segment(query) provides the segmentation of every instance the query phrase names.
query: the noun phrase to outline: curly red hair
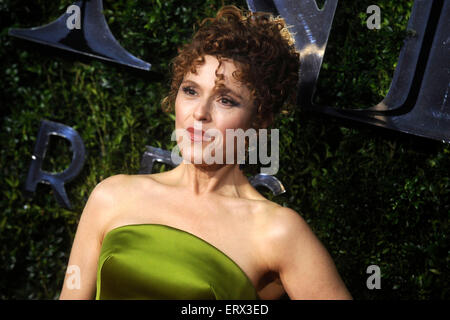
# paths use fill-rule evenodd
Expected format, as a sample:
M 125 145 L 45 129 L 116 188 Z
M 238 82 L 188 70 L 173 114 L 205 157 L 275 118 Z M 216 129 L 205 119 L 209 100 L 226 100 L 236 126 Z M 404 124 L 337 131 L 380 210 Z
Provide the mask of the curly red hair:
M 243 11 L 234 6 L 224 6 L 218 12 L 215 18 L 206 18 L 201 23 L 191 42 L 186 44 L 178 50 L 178 54 L 172 61 L 172 80 L 169 94 L 164 99 L 162 105 L 164 111 L 172 111 L 177 94 L 184 77 L 189 72 L 196 73 L 196 66 L 203 64 L 205 55 L 215 56 L 220 62 L 222 58 L 231 59 L 235 62 L 238 72 L 233 73 L 234 77 L 249 88 L 255 105 L 257 109 L 257 116 L 252 125 L 257 128 L 265 121 L 270 121 L 283 109 L 295 105 L 296 99 L 299 69 L 300 65 L 299 54 L 294 45 L 294 41 L 283 19 L 279 17 L 273 17 L 270 13 Z

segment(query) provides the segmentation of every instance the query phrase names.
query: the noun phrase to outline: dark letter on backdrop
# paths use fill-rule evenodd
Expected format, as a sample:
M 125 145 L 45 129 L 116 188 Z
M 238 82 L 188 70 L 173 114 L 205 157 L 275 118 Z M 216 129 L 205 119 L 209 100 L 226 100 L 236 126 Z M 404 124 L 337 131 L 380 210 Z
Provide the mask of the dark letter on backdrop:
M 405 39 L 387 96 L 377 105 L 361 109 L 346 109 L 313 104 L 313 95 L 327 44 L 338 0 L 327 0 L 322 9 L 317 8 L 316 0 L 247 0 L 248 7 L 253 11 L 266 11 L 282 16 L 291 27 L 295 35 L 296 47 L 300 51 L 302 67 L 300 71 L 299 92 L 299 105 L 306 110 L 323 113 L 333 116 L 366 123 L 406 133 L 450 143 L 450 108 L 448 96 L 450 88 L 450 75 L 448 71 L 450 66 L 449 51 L 450 47 L 448 23 L 450 15 L 450 0 L 415 0 L 407 27 L 410 33 Z
M 54 191 L 57 202 L 62 206 L 71 210 L 71 205 L 65 190 L 64 184 L 74 179 L 79 173 L 84 165 L 85 153 L 84 143 L 78 133 L 72 128 L 63 124 L 46 120 L 42 120 L 35 146 L 34 151 L 25 186 L 25 192 L 34 193 L 38 183 L 43 183 L 50 184 Z M 42 166 L 50 136 L 51 135 L 56 135 L 64 138 L 70 141 L 73 154 L 72 161 L 68 168 L 62 172 L 58 173 L 52 173 L 43 171 Z

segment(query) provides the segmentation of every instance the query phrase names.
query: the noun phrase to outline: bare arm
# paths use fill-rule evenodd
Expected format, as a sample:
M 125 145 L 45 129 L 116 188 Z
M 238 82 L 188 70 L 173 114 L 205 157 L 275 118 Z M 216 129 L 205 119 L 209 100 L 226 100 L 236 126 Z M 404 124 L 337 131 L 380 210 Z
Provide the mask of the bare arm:
M 330 299 L 334 300 L 343 299 L 352 299 L 352 298 L 345 285 L 340 277 L 333 261 L 326 249 L 315 235 L 307 224 L 299 214 L 293 210 L 286 208 L 280 208 L 274 218 L 274 222 L 271 227 L 269 255 L 269 260 L 272 270 L 277 270 L 286 292 L 292 300 L 296 300 L 305 299 L 309 300 L 318 299 Z
M 61 293 L 59 299 L 74 299 L 78 300 L 95 298 L 97 271 L 97 265 L 100 252 L 103 235 L 104 227 L 108 218 L 112 214 L 115 207 L 114 186 L 116 180 L 121 179 L 120 176 L 115 176 L 106 179 L 97 185 L 92 192 L 82 213 L 75 236 Z

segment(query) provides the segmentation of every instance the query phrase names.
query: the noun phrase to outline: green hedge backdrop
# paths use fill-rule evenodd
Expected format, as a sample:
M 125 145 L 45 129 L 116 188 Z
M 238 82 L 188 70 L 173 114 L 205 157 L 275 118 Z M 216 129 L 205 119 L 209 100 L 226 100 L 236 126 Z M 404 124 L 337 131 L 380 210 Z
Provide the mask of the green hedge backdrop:
M 88 196 L 97 183 L 108 176 L 121 173 L 137 174 L 146 144 L 172 150 L 170 134 L 174 128 L 174 115 L 162 113 L 159 103 L 169 88 L 168 64 L 179 46 L 190 38 L 195 24 L 205 17 L 214 15 L 222 4 L 234 4 L 246 9 L 246 1 L 152 1 L 104 0 L 104 13 L 111 30 L 121 45 L 138 57 L 153 64 L 152 70 L 162 74 L 162 78 L 152 79 L 119 66 L 85 58 L 10 37 L 7 33 L 10 27 L 34 27 L 49 23 L 65 12 L 71 1 L 46 1 L 2 0 L 0 4 L 1 109 L 0 154 L 0 299 L 56 299 L 59 295 L 77 223 Z M 288 191 L 276 198 L 261 190 L 271 200 L 294 209 L 304 217 L 330 252 L 344 281 L 355 299 L 446 299 L 450 297 L 448 227 L 450 207 L 450 146 L 439 142 L 364 125 L 344 123 L 337 119 L 296 111 L 279 118 L 274 126 L 280 129 L 280 169 L 277 175 Z M 413 1 L 339 1 L 317 88 L 316 102 L 343 108 L 363 108 L 376 104 L 386 95 L 404 37 Z M 41 119 L 60 122 L 76 129 L 84 141 L 87 152 L 85 165 L 80 175 L 65 186 L 74 210 L 66 210 L 57 205 L 50 187 L 40 184 L 33 198 L 26 198 L 22 191 Z M 44 165 L 46 171 L 61 172 L 72 162 L 69 142 L 52 136 Z M 380 5 L 382 22 L 380 30 L 368 30 L 366 8 L 372 4 Z M 366 268 L 373 263 L 381 268 L 381 290 L 368 290 Z M 257 173 L 258 168 L 247 167 L 247 174 Z M 168 169 L 162 165 L 155 171 Z

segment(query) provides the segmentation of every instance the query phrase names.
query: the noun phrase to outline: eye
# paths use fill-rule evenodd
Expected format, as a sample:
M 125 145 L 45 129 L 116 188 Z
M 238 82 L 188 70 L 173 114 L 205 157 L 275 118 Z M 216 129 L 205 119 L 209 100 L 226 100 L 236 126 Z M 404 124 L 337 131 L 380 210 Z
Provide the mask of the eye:
M 182 86 L 182 90 L 185 94 L 190 95 L 196 95 L 197 93 L 192 87 L 188 86 L 184 86 L 183 88 Z
M 222 97 L 219 99 L 220 103 L 221 103 L 228 106 L 239 106 L 239 103 L 232 99 L 226 97 Z

